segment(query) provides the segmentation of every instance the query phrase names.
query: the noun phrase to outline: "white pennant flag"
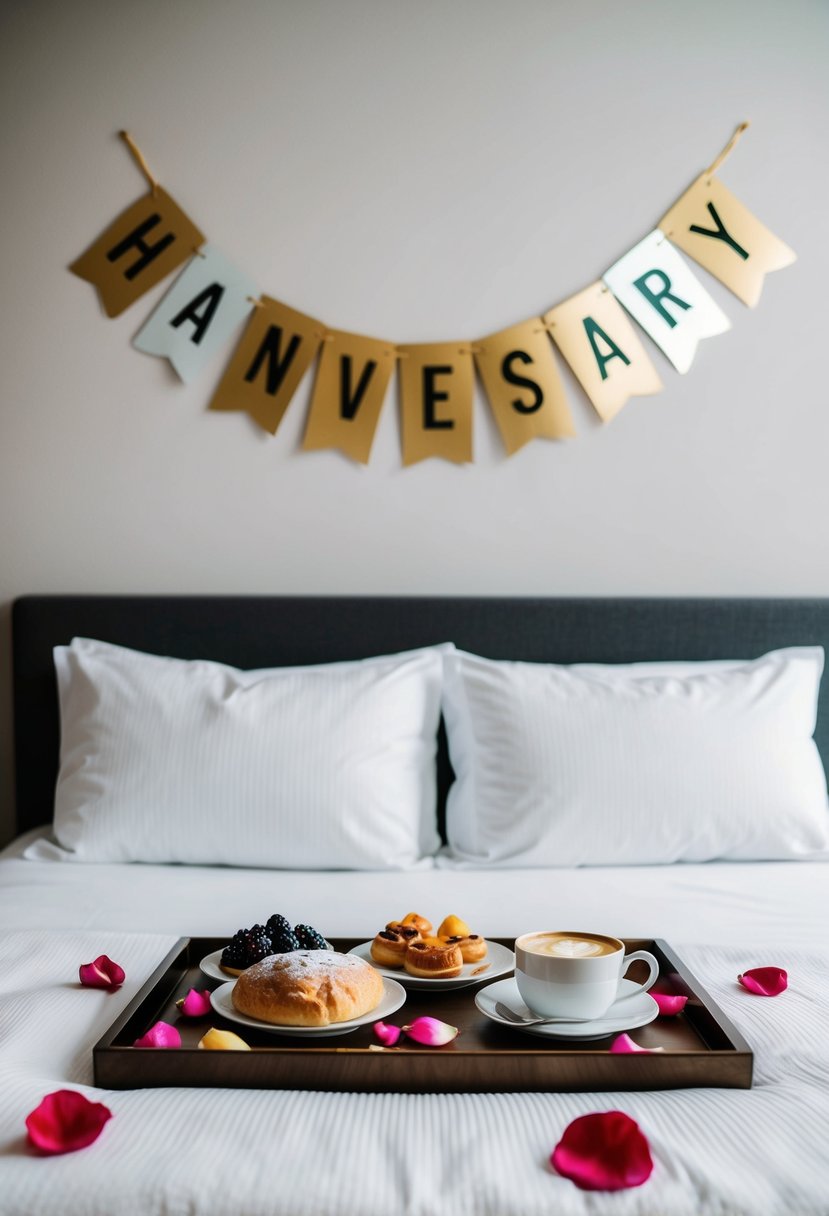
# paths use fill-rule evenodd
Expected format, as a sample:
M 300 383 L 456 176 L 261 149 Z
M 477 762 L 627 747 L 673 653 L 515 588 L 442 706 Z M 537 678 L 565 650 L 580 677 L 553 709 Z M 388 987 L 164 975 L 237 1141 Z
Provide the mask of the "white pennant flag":
M 662 350 L 680 373 L 687 372 L 693 361 L 699 340 L 728 331 L 731 322 L 700 283 L 660 229 L 656 229 L 614 264 L 604 275 L 604 281 L 617 299 Z
M 192 259 L 133 340 L 133 345 L 143 352 L 168 358 L 181 379 L 186 382 L 190 381 L 251 311 L 258 288 L 255 282 L 239 271 L 212 246 L 204 246 Z

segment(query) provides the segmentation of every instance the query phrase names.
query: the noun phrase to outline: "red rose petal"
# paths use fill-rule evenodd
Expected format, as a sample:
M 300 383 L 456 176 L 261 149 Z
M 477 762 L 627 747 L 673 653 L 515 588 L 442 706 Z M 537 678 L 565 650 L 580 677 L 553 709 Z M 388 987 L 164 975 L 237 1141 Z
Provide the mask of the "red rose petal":
M 585 1115 L 572 1121 L 565 1130 L 550 1159 L 553 1166 L 559 1174 L 570 1179 L 581 1189 L 615 1191 L 642 1185 L 652 1173 L 653 1164 L 647 1140 L 636 1122 L 620 1110 Z
M 749 991 L 757 995 L 770 997 L 778 995 L 788 987 L 788 978 L 787 973 L 784 969 L 773 966 L 767 966 L 751 969 L 738 976 L 739 982 Z
M 652 990 L 648 993 L 655 1001 L 659 1008 L 659 1012 L 661 1016 L 672 1016 L 677 1014 L 682 1011 L 688 1000 L 687 996 L 667 994 L 660 992 L 655 994 Z
M 25 1120 L 29 1141 L 42 1152 L 48 1154 L 59 1154 L 78 1150 L 94 1142 L 99 1136 L 104 1125 L 113 1114 L 104 1104 L 92 1102 L 79 1092 L 67 1090 L 60 1090 L 45 1096 L 38 1107 L 29 1114 Z
M 79 977 L 82 985 L 92 987 L 103 988 L 113 991 L 122 985 L 125 979 L 125 972 L 119 965 L 105 955 L 100 955 L 94 962 L 87 964 L 82 964 L 79 969 Z
M 662 1052 L 664 1049 L 661 1047 L 651 1049 L 640 1047 L 627 1033 L 621 1033 L 613 1041 L 608 1051 L 613 1054 L 649 1054 Z
M 144 1035 L 134 1041 L 133 1048 L 143 1049 L 177 1048 L 181 1047 L 181 1037 L 179 1031 L 173 1026 L 163 1021 L 157 1021 Z

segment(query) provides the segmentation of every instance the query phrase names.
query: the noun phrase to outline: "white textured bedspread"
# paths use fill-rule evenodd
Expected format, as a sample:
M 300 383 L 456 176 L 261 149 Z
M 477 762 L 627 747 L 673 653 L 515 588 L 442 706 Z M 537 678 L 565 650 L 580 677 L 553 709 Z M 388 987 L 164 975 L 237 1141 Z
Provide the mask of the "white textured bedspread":
M 0 867 L 0 1213 L 18 1216 L 106 1216 L 205 1213 L 226 1216 L 531 1216 L 554 1213 L 668 1216 L 825 1216 L 829 1209 L 829 948 L 825 946 L 828 866 L 803 864 L 461 874 L 293 874 L 142 867 L 56 865 L 8 858 Z M 147 1090 L 104 1092 L 92 1089 L 92 1047 L 180 933 L 224 933 L 277 911 L 318 924 L 327 934 L 372 934 L 380 922 L 411 909 L 436 917 L 455 911 L 491 935 L 538 927 L 600 928 L 625 935 L 663 936 L 676 946 L 755 1049 L 755 1084 L 751 1090 L 679 1090 L 648 1093 L 461 1095 L 360 1095 L 281 1091 Z M 585 1193 L 550 1169 L 547 1158 L 567 1124 L 580 1113 L 616 1108 L 636 1118 L 649 1140 L 656 1168 L 643 1187 L 616 1194 Z M 80 1088 L 114 1112 L 95 1145 L 65 1157 L 40 1158 L 26 1146 L 24 1118 L 46 1093 L 62 1087 Z M 76 968 L 103 951 L 124 965 L 128 980 L 117 994 L 79 988 Z M 735 984 L 740 970 L 768 963 L 787 967 L 791 986 L 778 998 L 754 997 Z

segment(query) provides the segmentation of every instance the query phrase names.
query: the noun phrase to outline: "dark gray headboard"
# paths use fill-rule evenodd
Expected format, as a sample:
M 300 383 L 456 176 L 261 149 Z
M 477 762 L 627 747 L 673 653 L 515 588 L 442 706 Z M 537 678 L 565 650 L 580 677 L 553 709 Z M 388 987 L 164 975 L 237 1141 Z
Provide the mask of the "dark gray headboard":
M 566 663 L 581 661 L 616 662 L 667 659 L 751 658 L 781 646 L 821 643 L 829 652 L 829 599 L 594 599 L 152 596 L 25 596 L 13 604 L 13 648 L 18 832 L 51 821 L 59 742 L 58 715 L 51 649 L 75 636 L 88 636 L 150 652 L 186 658 L 209 658 L 244 668 L 289 665 L 365 657 L 446 641 L 490 657 Z M 825 766 L 829 771 L 829 697 L 824 681 L 816 738 Z M 444 749 L 439 756 L 442 796 L 450 779 Z

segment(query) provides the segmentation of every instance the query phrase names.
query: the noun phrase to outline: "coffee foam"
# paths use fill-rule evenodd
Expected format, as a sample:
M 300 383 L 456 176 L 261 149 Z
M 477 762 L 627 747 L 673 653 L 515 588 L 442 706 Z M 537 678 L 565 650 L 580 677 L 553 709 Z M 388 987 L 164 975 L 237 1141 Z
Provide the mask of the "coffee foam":
M 599 938 L 561 933 L 539 935 L 524 943 L 524 949 L 531 953 L 564 958 L 589 958 L 603 956 L 613 953 L 618 948 L 610 941 Z

